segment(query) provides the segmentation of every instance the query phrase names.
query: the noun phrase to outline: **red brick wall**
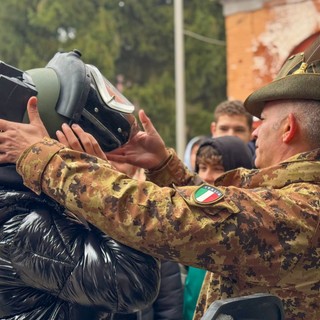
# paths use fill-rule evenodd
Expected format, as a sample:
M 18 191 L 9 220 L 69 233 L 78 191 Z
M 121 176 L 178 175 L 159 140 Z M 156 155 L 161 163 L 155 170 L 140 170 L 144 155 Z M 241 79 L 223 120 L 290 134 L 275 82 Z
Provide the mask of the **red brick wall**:
M 272 80 L 286 59 L 294 52 L 302 51 L 305 46 L 320 32 L 320 0 L 292 1 L 273 0 L 265 2 L 262 8 L 254 11 L 245 11 L 234 13 L 226 17 L 227 61 L 227 72 L 228 86 L 227 91 L 229 99 L 240 99 L 244 100 L 252 91 Z M 242 0 L 237 0 L 238 5 Z

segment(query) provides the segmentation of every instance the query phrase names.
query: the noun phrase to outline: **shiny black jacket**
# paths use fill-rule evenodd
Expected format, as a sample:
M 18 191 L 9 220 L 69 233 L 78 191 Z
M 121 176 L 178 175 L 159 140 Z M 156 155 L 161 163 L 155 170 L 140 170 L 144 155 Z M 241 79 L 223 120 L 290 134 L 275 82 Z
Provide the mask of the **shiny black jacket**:
M 154 301 L 158 293 L 159 279 L 159 262 L 151 257 L 120 244 L 91 225 L 64 211 L 62 207 L 44 196 L 38 196 L 24 188 L 14 166 L 0 167 L 0 319 L 74 320 L 121 319 L 121 316 L 112 314 L 134 312 L 145 307 Z

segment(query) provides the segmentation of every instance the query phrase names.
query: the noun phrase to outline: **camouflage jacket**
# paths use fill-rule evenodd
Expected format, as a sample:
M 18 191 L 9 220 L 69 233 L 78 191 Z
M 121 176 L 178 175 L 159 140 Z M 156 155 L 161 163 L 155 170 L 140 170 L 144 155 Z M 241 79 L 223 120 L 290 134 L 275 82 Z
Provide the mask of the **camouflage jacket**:
M 202 182 L 187 170 L 174 153 L 166 164 L 158 172 L 148 172 L 148 178 L 153 181 L 140 182 L 130 179 L 114 170 L 108 163 L 86 154 L 70 150 L 53 140 L 45 139 L 24 152 L 16 165 L 26 185 L 37 193 L 44 192 L 77 214 L 83 215 L 86 219 L 117 240 L 135 248 L 161 258 L 206 269 L 215 274 L 207 273 L 194 319 L 199 319 L 212 302 L 217 299 L 261 292 L 269 292 L 282 298 L 287 319 L 320 319 L 319 289 L 320 283 L 320 149 L 297 155 L 278 165 L 260 170 L 233 170 L 223 175 L 217 182 L 215 187 L 206 185 L 194 186 Z

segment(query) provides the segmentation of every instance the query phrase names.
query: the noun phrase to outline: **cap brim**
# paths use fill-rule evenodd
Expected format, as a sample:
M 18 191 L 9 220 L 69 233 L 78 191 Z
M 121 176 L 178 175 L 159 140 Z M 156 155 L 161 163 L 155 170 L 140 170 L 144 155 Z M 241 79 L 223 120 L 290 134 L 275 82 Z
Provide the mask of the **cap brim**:
M 264 107 L 266 102 L 270 101 L 292 99 L 320 100 L 320 74 L 293 74 L 274 81 L 267 85 L 255 91 L 250 95 L 247 98 L 244 103 L 245 109 L 251 114 L 259 118 L 261 117 L 261 113 Z

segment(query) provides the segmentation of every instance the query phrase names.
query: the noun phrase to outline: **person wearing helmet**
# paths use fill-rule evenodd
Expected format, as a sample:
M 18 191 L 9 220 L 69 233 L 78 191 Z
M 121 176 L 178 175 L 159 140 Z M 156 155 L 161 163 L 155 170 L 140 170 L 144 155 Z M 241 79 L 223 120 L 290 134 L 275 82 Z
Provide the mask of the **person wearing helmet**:
M 145 308 L 154 301 L 158 293 L 160 275 L 159 260 L 121 244 L 86 221 L 79 215 L 73 214 L 63 206 L 44 195 L 37 195 L 26 188 L 14 165 L 6 163 L 0 166 L 0 319 L 31 320 L 62 320 L 137 319 L 137 311 Z M 84 79 L 92 80 L 86 73 L 76 79 L 69 76 L 69 86 L 70 94 L 61 95 L 63 82 L 55 70 L 60 70 L 62 65 L 73 64 L 73 71 L 84 71 L 86 67 L 76 53 L 58 54 L 60 63 L 50 62 L 50 67 L 30 70 L 26 73 L 5 64 L 0 64 L 0 78 L 1 90 L 0 111 L 1 117 L 13 121 L 24 122 L 26 117 L 23 104 L 29 95 L 38 94 L 44 124 L 48 127 L 50 134 L 46 132 L 50 137 L 55 138 L 55 132 L 67 118 L 84 123 L 96 138 L 101 138 L 98 133 L 108 132 L 105 139 L 112 143 L 105 150 L 121 143 L 121 134 L 117 131 L 112 134 L 112 126 L 129 128 L 131 124 L 123 122 L 126 117 L 106 106 L 98 103 L 93 105 L 103 113 L 113 115 L 100 122 L 97 128 L 98 117 L 83 116 L 89 98 L 85 96 L 90 90 L 83 94 L 81 103 L 78 96 L 79 92 L 93 85 L 84 86 Z M 55 111 L 55 105 L 65 112 L 63 116 Z M 77 99 L 72 100 L 72 90 L 77 91 Z M 116 119 L 124 120 L 117 123 L 107 123 Z M 83 106 L 83 110 L 74 105 L 79 103 Z M 13 99 L 17 104 L 11 105 Z M 80 114 L 74 114 L 73 109 Z M 124 129 L 122 133 L 128 134 Z
M 258 169 L 235 169 L 224 174 L 212 185 L 204 184 L 198 176 L 188 171 L 174 151 L 166 148 L 163 141 L 144 112 L 140 110 L 139 115 L 145 131 L 139 131 L 127 143 L 107 154 L 110 161 L 127 162 L 147 169 L 147 181 L 143 183 L 130 179 L 112 168 L 109 162 L 81 152 L 72 150 L 55 140 L 44 137 L 45 129 L 36 110 L 37 98 L 30 98 L 27 106 L 30 117 L 30 124 L 23 124 L 0 120 L 0 162 L 16 162 L 18 171 L 29 188 L 39 194 L 44 193 L 63 204 L 71 211 L 82 216 L 100 229 L 116 239 L 134 248 L 155 256 L 208 270 L 221 276 L 221 282 L 212 281 L 210 273 L 206 275 L 199 298 L 194 319 L 200 319 L 215 300 L 251 295 L 255 293 L 268 293 L 280 297 L 284 305 L 285 319 L 295 320 L 302 319 L 318 320 L 320 316 L 319 290 L 320 286 L 320 225 L 319 221 L 320 203 L 320 37 L 310 48 L 289 58 L 275 80 L 252 93 L 245 101 L 245 108 L 263 121 L 253 134 L 256 139 L 256 153 L 255 164 Z M 15 142 L 14 137 L 19 137 L 19 143 Z

